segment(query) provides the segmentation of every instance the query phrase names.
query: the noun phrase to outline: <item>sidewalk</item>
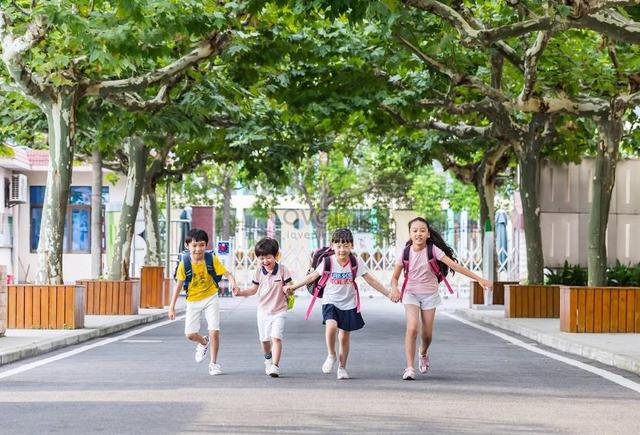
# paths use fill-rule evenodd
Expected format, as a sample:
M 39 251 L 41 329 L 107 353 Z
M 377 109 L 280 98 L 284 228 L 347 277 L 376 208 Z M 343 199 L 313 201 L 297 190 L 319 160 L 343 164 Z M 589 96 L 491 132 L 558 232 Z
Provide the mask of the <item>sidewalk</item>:
M 640 375 L 640 334 L 626 333 L 615 334 L 595 333 L 571 333 L 561 332 L 559 319 L 504 318 L 504 306 L 482 307 L 478 309 L 468 309 L 468 301 L 464 300 L 466 306 L 457 303 L 448 307 L 445 302 L 445 309 L 468 319 L 480 322 L 512 332 L 563 352 L 574 354 Z
M 140 309 L 138 315 L 114 316 L 101 316 L 89 315 L 85 316 L 85 328 L 73 330 L 17 329 L 7 329 L 5 336 L 0 337 L 0 366 L 26 358 L 35 356 L 69 346 L 122 331 L 148 323 L 167 319 L 168 308 L 163 309 Z M 184 312 L 185 302 L 182 296 L 178 301 L 176 310 L 178 315 Z

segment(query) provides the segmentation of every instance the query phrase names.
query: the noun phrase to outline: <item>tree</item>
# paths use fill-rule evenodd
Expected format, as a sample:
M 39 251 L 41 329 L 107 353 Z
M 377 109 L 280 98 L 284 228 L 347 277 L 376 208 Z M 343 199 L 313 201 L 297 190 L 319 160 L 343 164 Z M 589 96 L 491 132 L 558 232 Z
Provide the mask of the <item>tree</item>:
M 10 79 L 2 81 L 3 87 L 19 92 L 39 108 L 46 117 L 50 158 L 50 167 L 42 216 L 40 243 L 38 249 L 41 268 L 38 274 L 38 282 L 62 283 L 62 240 L 77 128 L 78 107 L 81 100 L 90 97 L 110 100 L 124 104 L 133 104 L 149 97 L 138 94 L 149 89 L 156 92 L 152 99 L 161 100 L 166 97 L 168 82 L 182 75 L 186 70 L 219 53 L 230 43 L 229 25 L 224 15 L 224 6 L 216 7 L 213 1 L 199 7 L 189 4 L 179 7 L 159 1 L 148 0 L 144 2 L 123 2 L 117 3 L 88 1 L 55 3 L 45 2 L 31 2 L 33 7 L 26 15 L 16 3 L 0 8 L 0 37 L 2 45 L 2 61 Z M 185 51 L 194 39 L 200 39 L 199 46 L 180 58 L 175 52 Z M 151 12 L 158 18 L 154 23 L 144 18 Z

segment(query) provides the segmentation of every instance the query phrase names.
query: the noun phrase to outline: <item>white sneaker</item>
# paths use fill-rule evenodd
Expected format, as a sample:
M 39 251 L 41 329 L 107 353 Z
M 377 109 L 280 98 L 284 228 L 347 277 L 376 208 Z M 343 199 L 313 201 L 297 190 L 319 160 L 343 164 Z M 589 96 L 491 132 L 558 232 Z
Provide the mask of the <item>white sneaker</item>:
M 334 356 L 329 355 L 326 359 L 322 366 L 322 372 L 325 373 L 331 373 L 333 369 L 334 365 L 336 361 L 336 357 Z
M 195 361 L 199 363 L 203 361 L 205 356 L 206 356 L 207 351 L 210 344 L 210 340 L 208 336 L 205 336 L 206 340 L 206 344 L 204 345 L 198 343 L 196 347 L 195 354 Z
M 267 372 L 268 375 L 275 378 L 278 377 L 279 377 L 280 373 L 279 367 L 277 365 L 273 364 L 269 367 L 269 368 Z
M 272 359 L 270 358 L 271 359 L 266 359 L 264 360 L 265 370 L 265 374 L 268 375 L 270 374 L 269 371 L 272 364 Z
M 219 364 L 215 363 L 210 363 L 209 366 L 209 374 L 213 376 L 222 374 L 221 368 Z
M 338 367 L 337 374 L 337 379 L 339 380 L 348 379 L 350 378 L 348 373 L 344 367 Z

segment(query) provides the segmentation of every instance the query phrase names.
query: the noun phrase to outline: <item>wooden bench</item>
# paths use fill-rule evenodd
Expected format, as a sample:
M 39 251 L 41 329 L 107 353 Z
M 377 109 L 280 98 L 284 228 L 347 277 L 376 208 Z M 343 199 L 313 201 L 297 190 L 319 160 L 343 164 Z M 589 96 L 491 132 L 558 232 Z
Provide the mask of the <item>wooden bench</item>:
M 141 270 L 140 289 L 140 308 L 164 308 L 164 303 L 163 297 L 164 295 L 164 266 L 142 266 Z
M 493 292 L 493 305 L 504 305 L 504 289 L 505 285 L 511 285 L 518 284 L 518 281 L 494 281 Z M 475 305 L 480 305 L 484 304 L 484 290 L 482 286 L 476 281 L 472 281 L 470 292 L 470 309 Z
M 564 332 L 612 333 L 640 333 L 640 288 L 588 287 L 573 287 L 563 286 L 561 290 L 560 313 L 560 329 Z
M 505 285 L 505 318 L 523 317 L 530 318 L 558 318 L 560 313 L 560 287 L 555 285 Z
M 138 314 L 140 291 L 140 285 L 139 281 L 130 280 L 126 281 L 94 280 L 79 280 L 75 284 L 85 286 L 86 290 L 85 305 L 85 315 L 133 315 Z
M 18 329 L 79 329 L 84 327 L 85 288 L 77 285 L 12 285 L 8 286 L 7 327 Z

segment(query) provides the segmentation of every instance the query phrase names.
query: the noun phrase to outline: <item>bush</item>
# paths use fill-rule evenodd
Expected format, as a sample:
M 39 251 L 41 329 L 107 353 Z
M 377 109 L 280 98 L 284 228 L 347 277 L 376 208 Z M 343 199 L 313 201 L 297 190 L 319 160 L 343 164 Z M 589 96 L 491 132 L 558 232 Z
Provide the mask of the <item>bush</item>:
M 556 269 L 546 268 L 545 275 L 545 283 L 549 285 L 585 286 L 587 283 L 587 269 L 577 265 L 570 265 L 566 260 L 562 269 Z
M 586 286 L 588 280 L 587 269 L 577 265 L 570 265 L 566 260 L 563 267 L 564 268 L 560 269 L 545 268 L 545 284 L 552 285 Z M 615 266 L 608 268 L 606 275 L 607 278 L 606 285 L 613 287 L 640 287 L 640 262 L 634 266 L 628 265 L 624 265 L 617 261 Z

